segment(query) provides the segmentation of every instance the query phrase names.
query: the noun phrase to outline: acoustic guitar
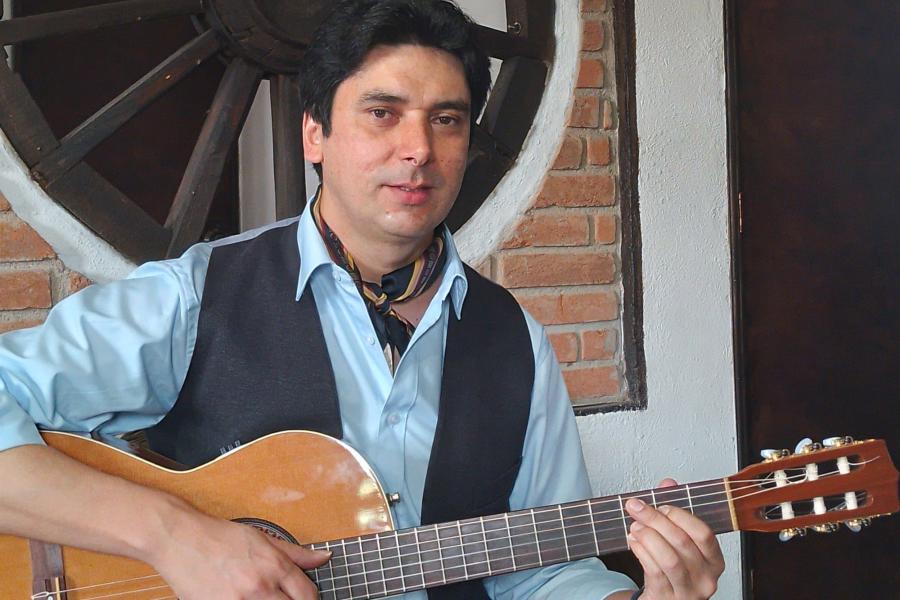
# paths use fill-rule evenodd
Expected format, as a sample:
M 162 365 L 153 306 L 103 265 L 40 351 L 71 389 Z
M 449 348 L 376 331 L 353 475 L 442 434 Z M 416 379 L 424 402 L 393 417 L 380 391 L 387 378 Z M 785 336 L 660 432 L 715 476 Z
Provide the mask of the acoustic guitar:
M 823 444 L 808 444 L 797 453 L 767 451 L 767 460 L 724 478 L 395 531 L 387 498 L 373 472 L 359 454 L 341 442 L 317 433 L 292 431 L 273 434 L 239 447 L 201 467 L 181 471 L 165 468 L 94 441 L 65 433 L 44 433 L 44 439 L 51 446 L 96 469 L 177 495 L 208 514 L 252 525 L 277 538 L 334 552 L 328 564 L 308 572 L 325 599 L 370 599 L 625 550 L 631 519 L 623 508 L 628 498 L 637 497 L 654 506 L 673 505 L 691 511 L 718 533 L 740 530 L 778 532 L 785 540 L 808 531 L 831 532 L 844 524 L 855 532 L 869 524 L 870 518 L 898 511 L 898 475 L 883 441 L 831 438 Z M 0 598 L 7 600 L 174 600 L 174 592 L 148 565 L 129 559 L 0 535 Z

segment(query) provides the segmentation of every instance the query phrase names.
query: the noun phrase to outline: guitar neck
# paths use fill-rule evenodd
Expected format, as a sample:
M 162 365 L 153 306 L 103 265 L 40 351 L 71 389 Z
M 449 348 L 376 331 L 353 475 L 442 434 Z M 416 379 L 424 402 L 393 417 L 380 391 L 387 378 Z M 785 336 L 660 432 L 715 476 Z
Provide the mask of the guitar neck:
M 726 479 L 702 482 L 549 506 L 314 544 L 313 548 L 333 551 L 333 558 L 326 565 L 308 573 L 319 585 L 321 598 L 362 599 L 374 598 L 613 553 L 627 549 L 627 536 L 632 519 L 623 507 L 629 498 L 637 497 L 652 506 L 668 505 L 683 508 L 706 522 L 715 533 L 734 531 L 732 502 Z

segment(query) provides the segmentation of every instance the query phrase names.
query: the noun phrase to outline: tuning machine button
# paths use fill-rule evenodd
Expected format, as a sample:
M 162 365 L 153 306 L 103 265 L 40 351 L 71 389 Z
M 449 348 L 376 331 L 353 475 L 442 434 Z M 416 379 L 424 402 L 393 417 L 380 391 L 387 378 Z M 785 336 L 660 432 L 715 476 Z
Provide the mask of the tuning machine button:
M 846 521 L 845 524 L 850 531 L 857 533 L 861 531 L 865 527 L 871 525 L 871 518 L 859 518 Z
M 810 438 L 805 438 L 797 444 L 795 450 L 795 454 L 809 454 L 821 450 L 823 446 L 817 442 L 813 442 Z
M 782 530 L 779 534 L 779 538 L 781 542 L 786 542 L 795 537 L 804 537 L 806 534 L 806 528 L 789 528 Z
M 786 449 L 763 449 L 760 453 L 765 462 L 770 462 L 778 460 L 786 457 L 790 455 L 790 452 Z
M 816 525 L 811 528 L 818 533 L 832 533 L 836 532 L 839 528 L 839 524 L 835 523 L 823 523 L 825 524 Z
M 854 441 L 852 437 L 848 436 L 839 436 L 835 437 L 830 437 L 825 439 L 822 443 L 824 447 L 828 448 L 832 448 L 844 446 L 852 444 Z

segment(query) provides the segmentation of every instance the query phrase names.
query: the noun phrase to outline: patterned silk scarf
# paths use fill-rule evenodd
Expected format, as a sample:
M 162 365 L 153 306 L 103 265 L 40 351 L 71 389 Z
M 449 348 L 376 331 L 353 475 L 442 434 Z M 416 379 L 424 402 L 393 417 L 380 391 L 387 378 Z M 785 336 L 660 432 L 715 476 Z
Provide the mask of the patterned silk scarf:
M 431 286 L 441 273 L 446 260 L 444 241 L 439 228 L 435 229 L 433 241 L 415 261 L 383 276 L 380 285 L 363 280 L 351 254 L 321 216 L 319 199 L 321 195 L 321 189 L 313 202 L 311 213 L 333 261 L 348 272 L 366 303 L 370 317 L 382 348 L 393 372 L 393 351 L 399 356 L 405 352 L 415 328 L 411 323 L 402 317 L 393 309 L 392 304 L 416 297 Z

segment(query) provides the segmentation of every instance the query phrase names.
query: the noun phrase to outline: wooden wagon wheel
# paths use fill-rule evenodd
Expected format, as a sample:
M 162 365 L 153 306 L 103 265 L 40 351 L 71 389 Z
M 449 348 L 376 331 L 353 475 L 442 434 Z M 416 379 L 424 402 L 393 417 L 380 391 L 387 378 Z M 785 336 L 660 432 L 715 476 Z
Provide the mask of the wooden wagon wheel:
M 142 261 L 176 256 L 200 238 L 227 155 L 239 135 L 261 79 L 270 79 L 273 122 L 277 217 L 293 216 L 302 209 L 306 196 L 302 150 L 297 131 L 301 117 L 297 66 L 314 30 L 333 1 L 329 0 L 127 0 L 0 21 L 0 48 L 62 34 L 70 34 L 169 17 L 192 15 L 198 35 L 62 138 L 57 139 L 23 81 L 9 68 L 6 60 L 0 60 L 0 125 L 33 177 L 52 198 L 119 251 L 133 260 Z M 508 32 L 477 25 L 478 40 L 490 56 L 503 60 L 499 76 L 474 136 L 461 196 L 447 222 L 455 230 L 467 221 L 515 162 L 541 101 L 553 49 L 554 0 L 506 0 Z M 228 63 L 164 224 L 159 224 L 83 160 L 88 153 L 203 63 L 215 56 Z

